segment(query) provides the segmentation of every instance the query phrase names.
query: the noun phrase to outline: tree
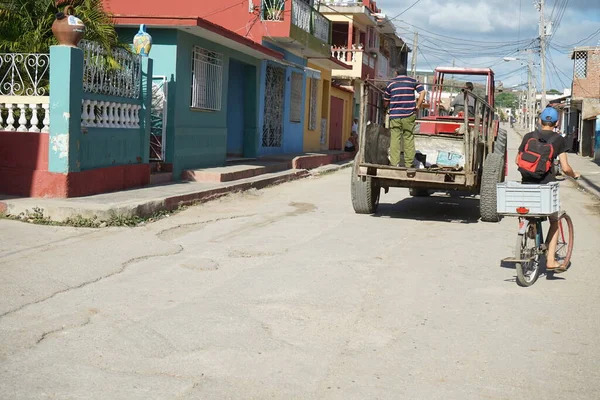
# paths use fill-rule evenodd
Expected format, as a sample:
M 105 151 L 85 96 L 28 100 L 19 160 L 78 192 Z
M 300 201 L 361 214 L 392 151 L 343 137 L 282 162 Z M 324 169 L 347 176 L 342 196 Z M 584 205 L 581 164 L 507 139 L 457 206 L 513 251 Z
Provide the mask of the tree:
M 0 52 L 21 53 L 48 53 L 51 45 L 58 44 L 51 31 L 56 13 L 63 11 L 65 6 L 70 5 L 74 6 L 74 14 L 82 20 L 86 27 L 85 39 L 97 42 L 107 50 L 117 47 L 126 47 L 118 39 L 111 15 L 104 10 L 101 0 L 0 0 Z
M 509 108 L 514 109 L 518 107 L 518 98 L 516 94 L 509 92 L 505 92 L 498 94 L 495 98 L 495 106 L 505 108 Z
M 547 94 L 554 95 L 559 95 L 563 93 L 555 89 L 550 89 L 552 90 L 547 91 Z

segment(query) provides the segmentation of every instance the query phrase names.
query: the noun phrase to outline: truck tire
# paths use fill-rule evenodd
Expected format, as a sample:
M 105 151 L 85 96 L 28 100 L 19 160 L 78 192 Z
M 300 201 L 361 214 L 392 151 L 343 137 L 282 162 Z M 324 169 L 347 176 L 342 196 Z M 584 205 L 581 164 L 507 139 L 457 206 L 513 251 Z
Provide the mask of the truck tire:
M 371 177 L 359 177 L 357 174 L 357 162 L 358 156 L 355 160 L 355 164 L 352 169 L 351 180 L 351 197 L 352 203 L 355 213 L 360 214 L 372 214 L 376 212 L 379 204 L 380 188 L 376 180 Z
M 494 153 L 489 153 L 484 163 L 482 177 L 480 192 L 480 212 L 481 220 L 485 222 L 497 222 L 501 219 L 497 212 L 497 190 L 496 185 L 501 182 L 501 176 L 504 171 L 504 157 L 502 154 Z
M 417 188 L 409 188 L 409 192 L 410 196 L 417 197 L 428 197 L 430 194 L 428 190 L 427 189 Z

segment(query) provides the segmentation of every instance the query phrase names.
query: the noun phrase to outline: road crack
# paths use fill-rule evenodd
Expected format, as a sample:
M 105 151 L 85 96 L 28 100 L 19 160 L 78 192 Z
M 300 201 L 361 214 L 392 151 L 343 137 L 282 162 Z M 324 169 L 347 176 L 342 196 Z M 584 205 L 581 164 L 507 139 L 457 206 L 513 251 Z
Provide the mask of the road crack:
M 85 326 L 91 323 L 91 317 L 87 317 L 85 321 L 84 322 L 80 324 L 68 325 L 63 325 L 62 327 L 48 331 L 44 332 L 36 342 L 36 345 L 40 344 L 43 341 L 49 336 L 66 330 L 76 328 L 80 328 Z
M 0 319 L 20 311 L 30 306 L 42 303 L 62 294 L 75 290 L 80 289 L 98 282 L 123 273 L 129 266 L 138 262 L 145 261 L 154 258 L 178 255 L 184 250 L 184 246 L 178 245 L 176 250 L 153 255 L 146 255 L 133 258 L 122 263 L 119 269 L 110 273 L 82 283 L 75 286 L 71 286 L 61 290 L 56 291 L 49 295 L 41 299 L 27 303 L 13 309 L 0 314 Z

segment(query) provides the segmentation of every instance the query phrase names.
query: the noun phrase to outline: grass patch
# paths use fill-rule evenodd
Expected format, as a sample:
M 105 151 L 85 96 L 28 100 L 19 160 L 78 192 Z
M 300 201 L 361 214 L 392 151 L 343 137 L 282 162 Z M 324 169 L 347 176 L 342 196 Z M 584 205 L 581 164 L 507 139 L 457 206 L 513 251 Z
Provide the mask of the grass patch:
M 27 210 L 19 215 L 13 215 L 5 213 L 0 214 L 0 218 L 40 225 L 59 226 L 68 226 L 82 228 L 126 227 L 134 227 L 157 221 L 187 208 L 190 206 L 180 206 L 176 209 L 171 211 L 163 210 L 158 211 L 147 217 L 131 216 L 127 216 L 119 215 L 113 212 L 107 220 L 100 220 L 97 216 L 89 217 L 78 215 L 68 218 L 62 221 L 54 221 L 48 216 L 44 215 L 44 209 L 35 206 L 31 211 Z

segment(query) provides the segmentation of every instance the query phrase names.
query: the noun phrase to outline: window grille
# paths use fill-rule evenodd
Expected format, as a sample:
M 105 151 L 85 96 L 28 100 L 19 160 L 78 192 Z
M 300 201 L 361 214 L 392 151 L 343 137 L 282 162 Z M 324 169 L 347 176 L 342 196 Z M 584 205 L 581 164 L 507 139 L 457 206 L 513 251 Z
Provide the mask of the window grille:
M 302 92 L 303 74 L 298 72 L 292 72 L 291 79 L 291 97 L 290 122 L 296 122 L 298 123 L 302 121 Z
M 195 109 L 214 111 L 221 111 L 222 95 L 223 55 L 194 45 L 192 55 L 192 85 L 191 89 L 192 93 L 191 103 L 191 107 Z
M 318 92 L 319 80 L 311 77 L 310 84 L 310 88 L 309 111 L 309 125 L 308 130 L 317 130 L 317 112 Z
M 576 51 L 574 57 L 574 72 L 576 78 L 587 78 L 587 51 Z

